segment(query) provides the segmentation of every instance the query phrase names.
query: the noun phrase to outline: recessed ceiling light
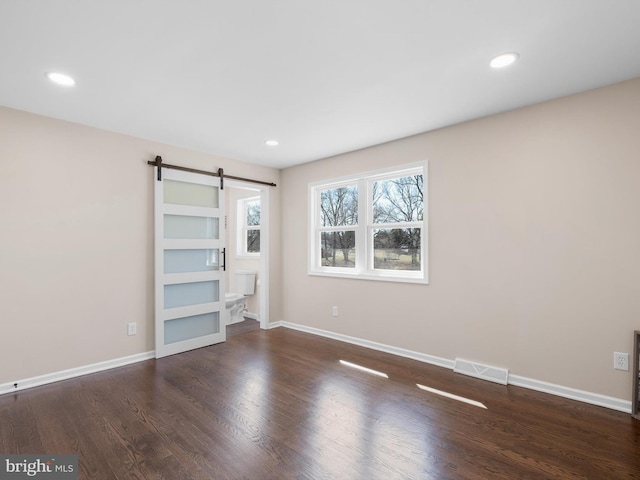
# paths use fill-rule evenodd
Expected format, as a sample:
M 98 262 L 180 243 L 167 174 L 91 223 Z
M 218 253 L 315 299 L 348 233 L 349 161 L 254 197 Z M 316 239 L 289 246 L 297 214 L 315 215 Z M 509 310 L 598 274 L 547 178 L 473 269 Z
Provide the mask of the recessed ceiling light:
M 61 73 L 53 72 L 48 72 L 47 76 L 49 80 L 59 85 L 66 86 L 72 86 L 76 84 L 75 80 L 71 77 L 67 75 Z
M 490 63 L 490 67 L 497 69 L 506 67 L 514 63 L 519 57 L 518 53 L 511 52 L 509 53 L 505 53 L 497 56 L 492 59 Z
M 278 146 L 279 144 L 280 143 L 276 140 L 266 140 L 265 143 L 268 146 Z

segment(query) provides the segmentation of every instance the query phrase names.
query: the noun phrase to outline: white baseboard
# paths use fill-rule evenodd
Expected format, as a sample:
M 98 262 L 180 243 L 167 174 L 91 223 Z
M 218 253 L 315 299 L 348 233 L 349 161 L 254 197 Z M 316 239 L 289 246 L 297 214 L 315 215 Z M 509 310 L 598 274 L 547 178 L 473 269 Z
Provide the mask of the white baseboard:
M 453 369 L 454 365 L 454 361 L 405 349 L 379 343 L 345 335 L 293 323 L 283 321 L 272 324 L 271 328 L 280 327 L 280 326 L 305 332 L 361 346 L 375 350 L 400 356 L 416 360 L 445 368 Z
M 0 395 L 18 391 L 59 381 L 144 361 L 155 357 L 155 351 L 151 351 L 52 373 L 11 382 L 0 385 Z M 509 373 L 508 378 L 508 384 L 558 396 L 627 413 L 632 413 L 632 405 L 631 401 L 603 395 L 537 380 Z M 268 323 L 267 329 L 284 327 L 348 343 L 446 368 L 453 369 L 455 364 L 454 360 L 447 359 L 362 339 L 302 325 L 284 321 Z
M 558 396 L 627 413 L 632 413 L 632 401 L 616 398 L 563 386 L 516 375 L 508 373 L 508 384 Z M 269 328 L 284 327 L 333 339 L 416 360 L 449 369 L 454 369 L 455 361 L 404 349 L 324 330 L 284 321 L 270 323 Z
M 43 385 L 80 376 L 98 372 L 139 362 L 147 360 L 155 357 L 155 352 L 151 351 L 101 362 L 43 375 L 15 381 L 3 384 L 0 384 L 0 395 L 19 391 L 34 387 Z
M 516 375 L 509 374 L 508 384 L 526 388 L 570 399 L 608 408 L 627 413 L 632 413 L 632 402 L 625 400 L 586 391 L 576 389 Z
M 260 319 L 259 315 L 255 313 L 249 312 L 243 312 L 243 316 L 250 319 L 257 320 L 259 321 Z

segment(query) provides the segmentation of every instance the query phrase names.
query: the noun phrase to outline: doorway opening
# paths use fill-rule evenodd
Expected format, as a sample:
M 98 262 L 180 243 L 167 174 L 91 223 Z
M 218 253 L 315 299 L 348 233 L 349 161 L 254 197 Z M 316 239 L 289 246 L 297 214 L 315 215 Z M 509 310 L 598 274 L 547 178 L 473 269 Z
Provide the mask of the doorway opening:
M 269 242 L 269 187 L 237 180 L 225 179 L 226 208 L 225 212 L 227 253 L 226 288 L 230 298 L 242 297 L 243 288 L 241 284 L 246 278 L 251 278 L 245 274 L 255 273 L 254 293 L 238 300 L 229 301 L 229 309 L 242 309 L 241 313 L 236 312 L 235 319 L 227 327 L 227 335 L 231 336 L 258 328 L 267 330 L 269 322 L 269 264 L 268 260 Z

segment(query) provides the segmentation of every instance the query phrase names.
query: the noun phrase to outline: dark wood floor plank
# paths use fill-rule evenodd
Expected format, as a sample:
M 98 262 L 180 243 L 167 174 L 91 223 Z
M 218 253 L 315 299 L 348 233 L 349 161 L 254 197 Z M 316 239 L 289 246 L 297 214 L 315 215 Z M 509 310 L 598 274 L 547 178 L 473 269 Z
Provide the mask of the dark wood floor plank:
M 625 414 L 512 386 L 496 385 L 412 360 L 286 329 L 259 331 L 253 321 L 229 336 L 227 343 L 73 379 L 0 397 L 0 453 L 78 453 L 81 479 L 311 479 L 547 479 L 551 478 L 640 479 L 640 422 Z M 419 390 L 418 383 L 484 403 L 486 410 Z M 387 373 L 388 379 L 378 377 L 340 365 L 342 359 Z
M 245 318 L 243 321 L 233 324 L 226 326 L 226 334 L 227 338 L 238 335 L 253 331 L 256 331 L 260 329 L 260 325 L 259 321 L 249 318 Z

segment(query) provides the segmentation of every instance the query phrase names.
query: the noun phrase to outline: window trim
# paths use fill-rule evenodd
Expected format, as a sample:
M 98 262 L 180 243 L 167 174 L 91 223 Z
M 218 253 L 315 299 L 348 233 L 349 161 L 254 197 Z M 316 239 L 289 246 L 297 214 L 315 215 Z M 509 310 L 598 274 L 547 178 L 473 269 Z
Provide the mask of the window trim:
M 308 183 L 308 275 L 319 276 L 397 282 L 429 284 L 428 241 L 428 161 L 413 163 L 331 179 Z M 423 221 L 384 223 L 373 223 L 372 195 L 373 182 L 412 175 L 423 175 Z M 421 264 L 421 271 L 373 269 L 373 230 L 382 228 L 421 228 L 420 258 Z M 320 201 L 322 191 L 348 186 L 358 185 L 358 225 L 320 226 Z M 346 267 L 332 267 L 322 266 L 320 234 L 325 231 L 355 231 L 355 239 L 356 264 L 354 268 Z
M 261 224 L 262 222 L 262 208 L 260 195 L 255 196 L 237 199 L 236 207 L 237 209 L 237 223 L 236 240 L 237 252 L 236 257 L 241 258 L 259 258 L 261 253 L 262 252 L 247 252 L 247 230 L 257 230 L 261 231 L 261 225 L 247 225 L 247 203 L 259 201 L 261 210 Z

